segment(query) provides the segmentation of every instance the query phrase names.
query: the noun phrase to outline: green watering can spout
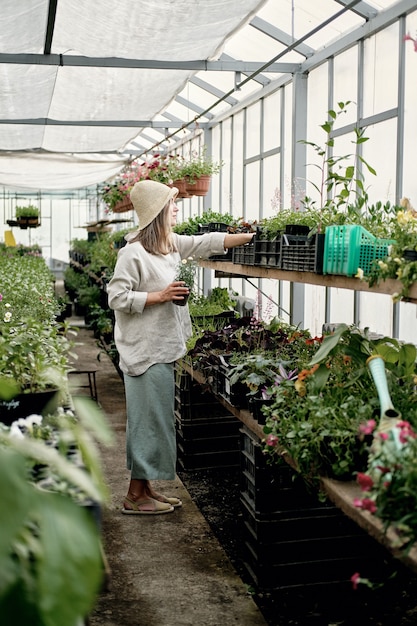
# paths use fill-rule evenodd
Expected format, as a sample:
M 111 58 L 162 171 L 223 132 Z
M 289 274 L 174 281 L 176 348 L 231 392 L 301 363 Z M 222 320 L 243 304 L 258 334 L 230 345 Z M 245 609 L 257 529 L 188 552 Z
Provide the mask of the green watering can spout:
M 381 433 L 393 432 L 393 439 L 397 448 L 401 447 L 396 431 L 392 430 L 402 418 L 401 413 L 396 410 L 393 406 L 389 391 L 388 386 L 385 368 L 385 363 L 383 357 L 379 355 L 374 355 L 368 358 L 366 364 L 369 369 L 378 393 L 380 405 L 380 418 L 379 423 L 374 432 L 374 445 L 373 443 L 374 452 L 377 452 L 375 443 Z

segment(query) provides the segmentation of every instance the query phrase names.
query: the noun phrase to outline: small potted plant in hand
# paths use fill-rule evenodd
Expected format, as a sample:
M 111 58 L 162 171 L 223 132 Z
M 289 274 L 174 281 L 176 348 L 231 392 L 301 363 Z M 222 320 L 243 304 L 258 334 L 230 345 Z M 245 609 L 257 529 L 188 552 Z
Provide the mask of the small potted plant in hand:
M 173 300 L 174 304 L 182 306 L 185 306 L 188 300 L 189 296 L 193 288 L 194 283 L 197 269 L 197 263 L 193 257 L 189 257 L 181 260 L 178 265 L 174 280 L 184 282 L 186 287 L 189 289 L 189 293 L 184 296 L 181 300 Z

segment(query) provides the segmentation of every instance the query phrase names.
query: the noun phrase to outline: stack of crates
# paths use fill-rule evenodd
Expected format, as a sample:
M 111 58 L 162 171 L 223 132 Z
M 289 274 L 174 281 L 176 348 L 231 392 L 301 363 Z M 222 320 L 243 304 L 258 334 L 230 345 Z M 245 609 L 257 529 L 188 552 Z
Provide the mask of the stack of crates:
M 312 589 L 328 589 L 329 584 L 339 588 L 351 589 L 350 578 L 357 571 L 364 577 L 374 578 L 386 574 L 386 550 L 337 508 L 328 502 L 320 502 L 315 494 L 310 493 L 301 477 L 284 461 L 278 464 L 269 464 L 263 453 L 259 437 L 244 426 L 241 430 L 241 471 L 242 480 L 240 496 L 243 528 L 243 563 L 249 576 L 258 588 L 273 590 L 281 589 L 288 591 L 308 587 Z
M 240 421 L 223 407 L 209 390 L 206 390 L 198 383 L 178 363 L 176 367 L 175 394 L 175 409 L 178 469 L 182 471 L 230 467 L 239 467 L 240 433 Z

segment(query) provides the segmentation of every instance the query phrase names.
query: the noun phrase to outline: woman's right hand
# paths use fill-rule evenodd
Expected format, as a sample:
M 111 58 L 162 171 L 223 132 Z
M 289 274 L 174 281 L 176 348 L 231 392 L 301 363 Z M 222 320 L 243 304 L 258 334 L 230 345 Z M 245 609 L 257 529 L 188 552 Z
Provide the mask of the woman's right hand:
M 168 285 L 165 289 L 159 292 L 154 292 L 148 293 L 147 301 L 145 306 L 149 306 L 162 303 L 176 300 L 180 300 L 189 293 L 189 289 L 185 285 L 184 281 L 174 281 Z

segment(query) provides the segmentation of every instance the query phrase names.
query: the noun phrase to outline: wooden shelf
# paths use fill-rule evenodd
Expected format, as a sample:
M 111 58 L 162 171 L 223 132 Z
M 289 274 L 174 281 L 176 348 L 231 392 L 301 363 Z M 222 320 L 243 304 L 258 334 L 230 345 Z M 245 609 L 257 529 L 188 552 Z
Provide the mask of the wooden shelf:
M 310 272 L 290 271 L 264 267 L 260 266 L 240 265 L 225 261 L 213 261 L 205 260 L 200 262 L 201 266 L 207 268 L 232 276 L 243 277 L 265 278 L 319 286 L 347 289 L 357 291 L 389 295 L 400 292 L 402 288 L 402 283 L 393 279 L 388 279 L 375 286 L 371 287 L 365 282 L 358 279 L 345 276 L 333 275 L 322 275 Z M 410 296 L 405 301 L 417 304 L 417 283 L 415 283 L 410 290 Z
M 403 554 L 395 545 L 395 532 L 390 528 L 385 532 L 381 521 L 370 513 L 357 508 L 354 504 L 354 499 L 364 496 L 359 486 L 354 481 L 340 481 L 322 477 L 321 482 L 323 489 L 331 501 L 350 518 L 387 549 L 396 558 L 417 574 L 417 546 L 413 547 L 407 554 Z M 262 440 L 264 436 L 263 427 L 252 416 L 249 411 L 239 409 L 230 404 L 224 397 L 213 394 L 220 403 Z M 199 384 L 206 385 L 206 381 L 203 375 L 182 359 L 181 365 Z M 283 458 L 295 469 L 295 464 L 289 455 L 283 454 Z

